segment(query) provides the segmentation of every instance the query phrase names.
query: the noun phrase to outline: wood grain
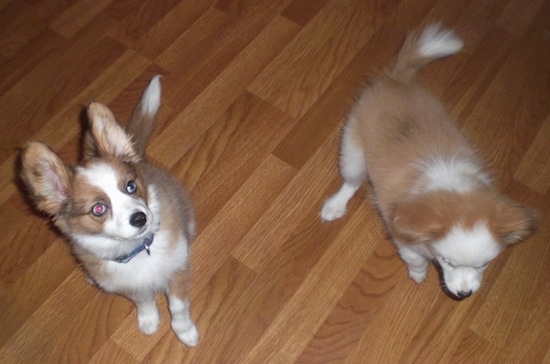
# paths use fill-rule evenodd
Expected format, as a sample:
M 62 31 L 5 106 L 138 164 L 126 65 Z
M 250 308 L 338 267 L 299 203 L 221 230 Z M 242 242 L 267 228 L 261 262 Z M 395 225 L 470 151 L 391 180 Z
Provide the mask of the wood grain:
M 549 0 L 318 0 L 199 0 L 121 1 L 0 0 L 0 207 L 0 306 L 0 362 L 5 363 L 386 363 L 550 363 L 550 231 L 546 217 L 550 209 L 550 28 Z M 455 302 L 442 292 L 437 271 L 431 267 L 424 285 L 412 283 L 386 234 L 377 213 L 369 202 L 369 187 L 365 185 L 351 201 L 344 219 L 323 224 L 318 217 L 323 200 L 339 187 L 337 162 L 340 128 L 356 96 L 373 71 L 384 67 L 397 51 L 406 32 L 435 20 L 455 29 L 466 43 L 462 53 L 429 66 L 419 78 L 444 100 L 453 118 L 486 158 L 497 186 L 513 198 L 538 208 L 543 219 L 539 232 L 526 242 L 507 250 L 488 267 L 481 290 L 467 300 Z M 158 297 L 162 320 L 158 333 L 147 337 L 138 330 L 134 305 L 122 297 L 108 295 L 88 286 L 63 237 L 29 205 L 17 177 L 18 152 L 27 140 L 43 140 L 70 162 L 78 161 L 84 105 L 94 99 L 108 104 L 124 125 L 148 80 L 155 74 L 162 74 L 163 93 L 159 124 L 148 148 L 149 159 L 166 168 L 189 189 L 197 209 L 199 231 L 192 250 L 191 310 L 201 333 L 201 343 L 196 349 L 185 348 L 171 331 L 166 299 Z

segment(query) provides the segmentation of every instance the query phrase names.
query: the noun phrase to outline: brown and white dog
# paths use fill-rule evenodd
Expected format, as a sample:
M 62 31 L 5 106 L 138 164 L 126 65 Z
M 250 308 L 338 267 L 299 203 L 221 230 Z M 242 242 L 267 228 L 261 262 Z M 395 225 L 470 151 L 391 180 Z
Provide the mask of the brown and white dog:
M 190 243 L 195 230 L 194 214 L 190 199 L 179 183 L 164 171 L 144 161 L 144 150 L 155 124 L 161 94 L 160 75 L 152 79 L 134 113 L 126 131 L 116 121 L 111 111 L 100 103 L 91 103 L 87 109 L 89 128 L 84 138 L 83 159 L 77 166 L 69 166 L 45 144 L 38 142 L 28 142 L 22 153 L 22 178 L 28 188 L 30 197 L 38 209 L 52 216 L 54 225 L 70 239 L 73 252 L 84 268 L 89 281 L 107 292 L 120 294 L 132 300 L 137 307 L 138 326 L 144 334 L 150 335 L 158 329 L 160 318 L 155 299 L 156 292 L 164 292 L 168 299 L 172 327 L 181 342 L 192 347 L 198 344 L 199 334 L 190 316 L 187 289 L 188 263 L 190 256 Z
M 344 182 L 340 190 L 326 201 L 321 212 L 321 218 L 327 222 L 344 216 L 347 203 L 362 183 L 368 179 L 373 189 L 373 199 L 400 254 L 408 268 L 410 278 L 419 283 L 425 279 L 429 261 L 434 261 L 440 266 L 446 289 L 456 298 L 466 298 L 479 289 L 485 268 L 503 249 L 524 239 L 537 228 L 537 215 L 534 210 L 511 201 L 497 192 L 494 188 L 480 158 L 463 135 L 455 127 L 438 99 L 414 82 L 415 75 L 424 66 L 437 59 L 456 54 L 464 44 L 453 33 L 434 24 L 427 27 L 421 32 L 408 36 L 392 66 L 381 75 L 376 77 L 371 84 L 362 94 L 353 108 L 344 127 L 341 146 L 340 169 Z

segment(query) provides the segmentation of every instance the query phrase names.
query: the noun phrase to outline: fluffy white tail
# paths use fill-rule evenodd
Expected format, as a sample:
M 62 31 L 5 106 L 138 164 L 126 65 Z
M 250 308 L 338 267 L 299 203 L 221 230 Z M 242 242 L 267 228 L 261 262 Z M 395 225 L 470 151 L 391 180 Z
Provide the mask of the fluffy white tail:
M 156 125 L 156 117 L 161 101 L 161 90 L 160 75 L 155 75 L 143 93 L 141 100 L 136 106 L 131 119 L 128 124 L 126 130 L 132 137 L 137 154 L 143 158 L 146 146 Z
M 424 28 L 423 32 L 410 34 L 406 39 L 404 44 L 400 50 L 398 55 L 388 73 L 390 77 L 403 82 L 409 82 L 422 67 L 435 60 L 455 54 L 461 50 L 463 46 L 462 40 L 455 35 L 451 30 L 442 29 L 439 24 L 432 24 Z

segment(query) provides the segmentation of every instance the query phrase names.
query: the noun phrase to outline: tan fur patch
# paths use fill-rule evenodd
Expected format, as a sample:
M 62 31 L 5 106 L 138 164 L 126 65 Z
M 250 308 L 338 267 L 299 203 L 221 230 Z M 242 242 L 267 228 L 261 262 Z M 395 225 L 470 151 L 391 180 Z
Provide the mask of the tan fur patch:
M 71 183 L 72 173 L 70 169 L 49 147 L 42 143 L 38 142 L 29 142 L 23 151 L 21 159 L 22 165 L 21 177 L 29 190 L 31 198 L 39 210 L 54 215 L 60 212 L 64 206 L 71 193 Z

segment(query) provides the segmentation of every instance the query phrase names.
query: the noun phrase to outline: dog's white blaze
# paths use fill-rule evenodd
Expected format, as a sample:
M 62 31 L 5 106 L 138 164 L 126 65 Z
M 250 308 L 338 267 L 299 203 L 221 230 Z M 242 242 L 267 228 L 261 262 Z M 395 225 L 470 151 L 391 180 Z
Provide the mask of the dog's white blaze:
M 502 248 L 500 244 L 496 241 L 485 223 L 479 223 L 471 229 L 466 229 L 460 226 L 455 226 L 444 239 L 433 245 L 438 252 L 456 266 L 480 267 L 496 257 Z
M 437 254 L 437 258 L 442 269 L 446 287 L 455 294 L 459 292 L 474 292 L 478 290 L 481 284 L 483 273 L 488 263 L 498 255 L 502 249 L 501 245 L 496 242 L 485 223 L 479 223 L 469 230 L 459 226 L 454 227 L 446 237 L 439 242 L 433 244 L 433 248 Z
M 106 221 L 104 225 L 104 232 L 106 236 L 117 239 L 130 239 L 138 237 L 143 231 L 147 229 L 150 222 L 151 213 L 143 200 L 135 198 L 120 190 L 120 186 L 125 184 L 128 181 L 120 181 L 120 177 L 114 169 L 107 163 L 100 163 L 88 168 L 79 168 L 78 173 L 84 177 L 91 186 L 95 186 L 105 192 L 110 201 L 111 218 Z M 130 224 L 130 217 L 137 212 L 141 212 L 145 213 L 148 219 L 146 226 L 142 227 L 135 227 Z

